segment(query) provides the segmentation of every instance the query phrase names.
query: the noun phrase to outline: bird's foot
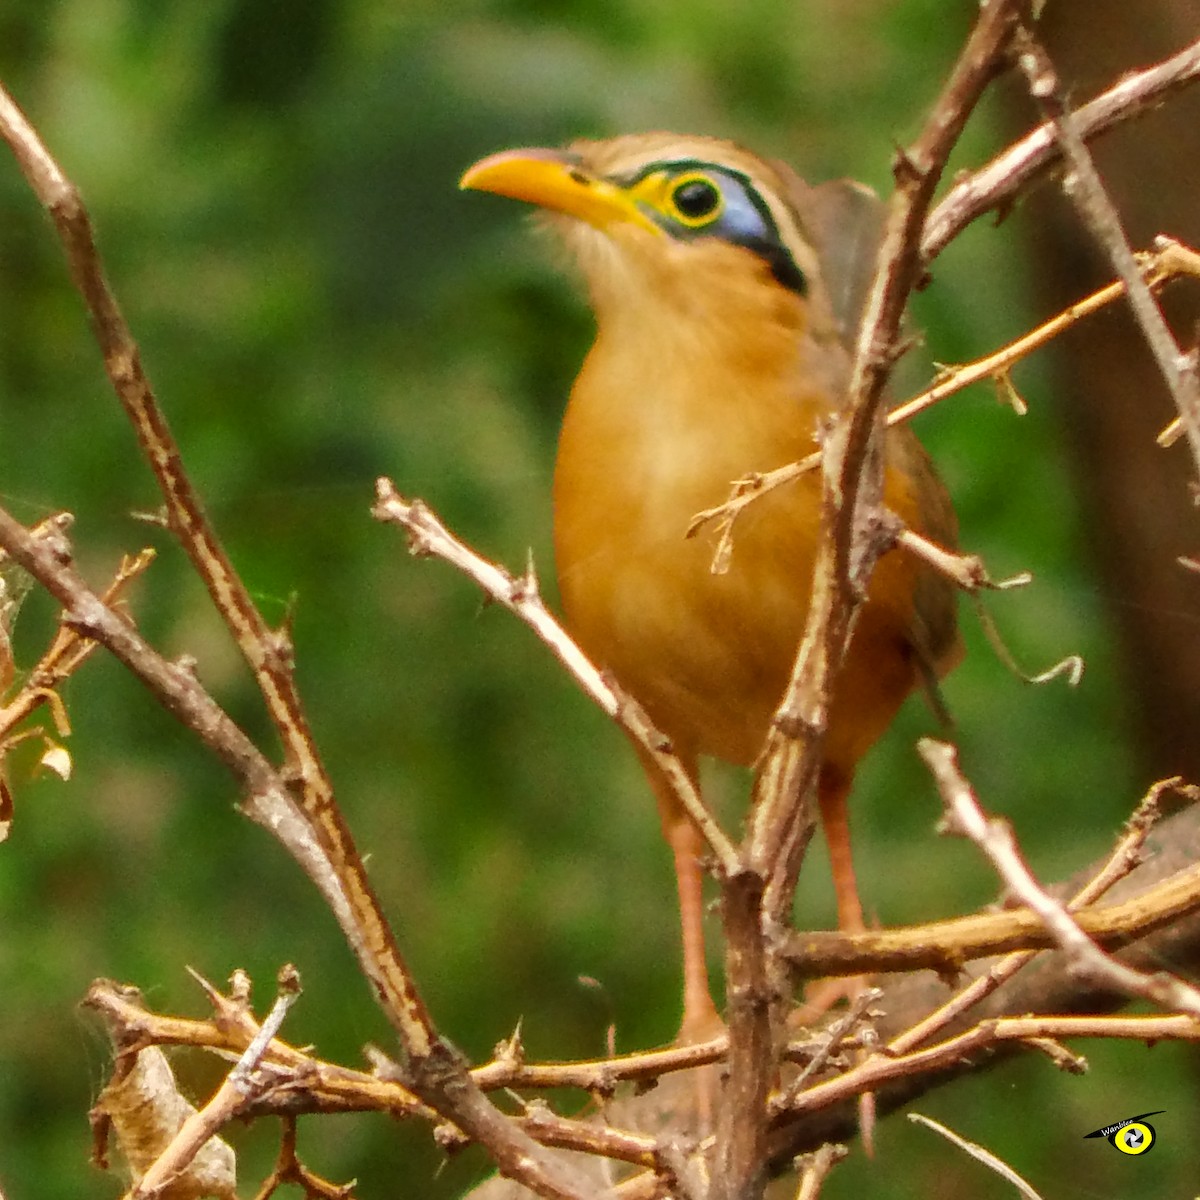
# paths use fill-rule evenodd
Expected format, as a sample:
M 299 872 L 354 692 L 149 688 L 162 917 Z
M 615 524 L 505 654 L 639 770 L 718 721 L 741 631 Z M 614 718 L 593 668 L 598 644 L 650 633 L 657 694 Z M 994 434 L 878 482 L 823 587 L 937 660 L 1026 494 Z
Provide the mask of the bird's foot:
M 696 1001 L 685 1004 L 682 1022 L 673 1043 L 678 1046 L 693 1045 L 708 1041 L 719 1036 L 725 1032 L 726 1027 L 709 994 L 705 990 L 702 1002 Z

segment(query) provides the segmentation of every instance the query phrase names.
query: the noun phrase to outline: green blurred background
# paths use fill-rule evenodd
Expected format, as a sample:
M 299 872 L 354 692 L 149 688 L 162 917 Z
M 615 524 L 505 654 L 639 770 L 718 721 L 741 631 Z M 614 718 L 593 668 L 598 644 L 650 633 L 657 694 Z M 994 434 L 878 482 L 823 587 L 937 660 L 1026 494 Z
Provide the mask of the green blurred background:
M 475 1058 L 521 1023 L 531 1056 L 601 1053 L 611 1023 L 621 1050 L 666 1042 L 677 1020 L 677 951 L 672 878 L 651 802 L 621 736 L 583 699 L 530 634 L 443 564 L 409 559 L 398 534 L 368 518 L 376 475 L 422 497 L 482 553 L 520 568 L 530 547 L 550 594 L 549 487 L 557 419 L 591 329 L 577 290 L 513 204 L 455 191 L 462 168 L 491 150 L 653 126 L 723 134 L 794 162 L 814 180 L 849 173 L 886 190 L 892 147 L 914 135 L 976 7 L 926 0 L 845 4 L 507 0 L 467 3 L 223 0 L 201 6 L 145 0 L 10 0 L 0 15 L 0 74 L 89 202 L 111 278 L 212 518 L 269 620 L 294 619 L 300 684 L 341 801 L 441 1029 Z M 28 751 L 11 762 L 18 822 L 0 853 L 0 1184 L 8 1198 L 119 1194 L 120 1183 L 89 1168 L 87 1114 L 111 1058 L 103 1034 L 75 1005 L 96 975 L 136 984 L 160 1011 L 205 1012 L 185 963 L 218 982 L 246 967 L 265 1006 L 278 965 L 294 961 L 306 986 L 286 1033 L 331 1058 L 358 1064 L 364 1041 L 390 1046 L 388 1030 L 314 890 L 274 842 L 236 813 L 232 782 L 122 671 L 98 658 L 68 686 L 75 779 L 35 778 Z M 1016 372 L 1031 414 L 1019 420 L 981 386 L 919 421 L 956 500 L 965 542 L 1000 576 L 1031 569 L 1037 582 L 989 603 L 1015 654 L 1035 670 L 1073 651 L 1089 662 L 1083 686 L 1026 689 L 997 663 L 964 610 L 970 659 L 947 686 L 966 766 L 988 805 L 1011 816 L 1036 871 L 1060 879 L 1100 854 L 1146 782 L 1170 768 L 1137 743 L 1110 611 L 1122 596 L 1094 576 L 1064 440 L 1069 430 L 1043 362 Z M 0 494 L 26 522 L 69 508 L 80 564 L 99 585 L 123 552 L 154 544 L 160 557 L 133 597 L 139 624 L 165 652 L 196 654 L 201 678 L 242 724 L 271 744 L 253 687 L 181 554 L 161 531 L 130 516 L 158 502 L 104 375 L 50 229 L 11 161 L 0 157 Z M 1095 1047 L 1091 1077 L 1067 1081 L 1039 1058 L 931 1096 L 921 1107 L 1000 1153 L 1052 1197 L 1180 1194 L 1195 1183 L 1195 1147 L 1182 1144 L 1194 1065 L 1181 1048 Z M 855 799 L 858 862 L 868 909 L 887 924 L 953 915 L 988 901 L 998 889 L 972 849 L 933 837 L 939 806 L 911 744 L 932 722 L 916 703 L 873 757 Z M 1020 223 L 975 228 L 945 255 L 915 306 L 931 360 L 961 362 L 1021 333 L 1035 317 Z M 483 1175 L 483 1158 L 469 1153 L 444 1165 L 424 1130 L 356 1117 L 303 1121 L 299 1144 L 310 1166 L 373 1197 L 453 1197 Z M 858 1158 L 831 1179 L 828 1196 L 1006 1196 L 1007 1188 L 924 1131 L 895 1120 L 882 1126 L 876 1164 Z M 1158 1107 L 1163 1148 L 1144 1164 L 1078 1139 L 1095 1126 Z M 980 163 L 1015 125 L 1011 95 L 979 113 L 954 165 Z M 20 667 L 34 663 L 55 617 L 52 604 L 32 596 L 15 629 Z M 248 1195 L 273 1155 L 275 1129 L 269 1121 L 235 1133 Z M 827 926 L 834 915 L 822 853 L 816 852 L 801 893 L 806 921 Z M 713 787 L 735 821 L 744 779 L 714 772 Z M 178 1067 L 199 1093 L 215 1079 L 210 1066 L 182 1056 Z

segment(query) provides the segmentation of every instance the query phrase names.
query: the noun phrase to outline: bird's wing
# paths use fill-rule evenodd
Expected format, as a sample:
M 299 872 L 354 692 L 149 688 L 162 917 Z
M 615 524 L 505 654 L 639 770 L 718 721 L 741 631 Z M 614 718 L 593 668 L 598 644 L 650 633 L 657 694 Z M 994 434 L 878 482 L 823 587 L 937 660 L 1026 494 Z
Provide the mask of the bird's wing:
M 820 262 L 824 293 L 844 345 L 852 353 L 873 278 L 887 207 L 869 187 L 847 178 L 811 186 L 783 164 L 774 164 L 787 187 L 789 200 Z M 963 653 L 956 620 L 957 594 L 953 584 L 930 569 L 922 572 L 917 582 L 908 634 L 929 702 L 940 719 L 949 723 L 937 680 L 955 666 Z M 893 429 L 886 440 L 887 465 L 912 480 L 920 501 L 918 516 L 918 532 L 950 550 L 957 546 L 957 523 L 951 502 L 928 454 L 908 428 Z
M 948 578 L 930 568 L 920 572 L 915 583 L 911 619 L 908 624 L 908 638 L 921 674 L 923 687 L 931 706 L 944 725 L 951 723 L 937 684 L 938 680 L 956 666 L 962 657 L 963 649 L 957 621 L 957 588 Z M 890 431 L 885 452 L 889 465 L 911 481 L 910 485 L 920 497 L 918 514 L 904 514 L 917 533 L 950 550 L 957 548 L 958 538 L 957 520 L 950 499 L 927 452 L 907 427 L 899 427 Z
M 852 352 L 873 276 L 887 208 L 869 186 L 844 178 L 811 186 L 784 164 L 774 164 L 786 187 L 788 199 L 818 257 L 825 292 L 843 342 Z

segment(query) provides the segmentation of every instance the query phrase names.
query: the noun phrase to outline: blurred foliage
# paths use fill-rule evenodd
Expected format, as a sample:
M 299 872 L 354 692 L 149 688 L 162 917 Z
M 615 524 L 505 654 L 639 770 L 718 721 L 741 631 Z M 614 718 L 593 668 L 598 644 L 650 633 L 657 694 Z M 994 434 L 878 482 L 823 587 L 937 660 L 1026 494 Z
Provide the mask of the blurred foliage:
M 327 0 L 289 8 L 264 0 L 189 5 L 140 0 L 10 0 L 0 17 L 0 73 L 88 200 L 113 280 L 196 481 L 233 556 L 271 621 L 294 617 L 301 684 L 343 804 L 439 1023 L 470 1055 L 483 1055 L 520 1020 L 531 1055 L 562 1057 L 601 1052 L 611 1022 L 621 1049 L 668 1040 L 676 1022 L 676 936 L 672 882 L 652 806 L 623 740 L 576 692 L 530 635 L 440 563 L 410 561 L 397 534 L 369 520 L 373 478 L 387 473 L 484 552 L 519 568 L 530 546 L 550 592 L 549 491 L 556 421 L 591 328 L 579 296 L 511 205 L 455 191 L 461 169 L 494 148 L 655 126 L 725 134 L 798 163 L 814 179 L 851 173 L 886 188 L 891 147 L 914 133 L 972 15 L 934 0 L 865 4 L 482 0 L 457 5 Z M 286 1032 L 346 1062 L 389 1033 L 313 889 L 268 837 L 236 814 L 232 783 L 113 663 L 97 659 L 69 686 L 76 778 L 65 786 L 16 763 L 17 826 L 0 853 L 0 1182 L 11 1199 L 117 1192 L 88 1166 L 87 1109 L 107 1071 L 107 1044 L 73 1005 L 98 974 L 137 984 L 163 1010 L 204 1011 L 184 963 L 218 981 L 245 966 L 265 1006 L 278 964 L 295 961 L 307 987 Z M 957 501 L 965 540 L 1000 576 L 1030 568 L 1038 582 L 988 602 L 1018 657 L 1036 669 L 1071 651 L 1089 660 L 1083 687 L 1026 689 L 1000 667 L 965 614 L 971 657 L 947 686 L 968 768 L 988 805 L 1011 816 L 1037 870 L 1061 878 L 1100 853 L 1146 779 L 1133 765 L 1102 605 L 1079 553 L 1079 514 L 1061 460 L 1053 399 L 1035 362 L 1015 376 L 1032 412 L 1018 421 L 981 387 L 920 421 Z M 108 387 L 47 221 L 9 161 L 0 174 L 0 493 L 23 520 L 71 509 L 81 564 L 98 584 L 125 550 L 155 544 L 161 556 L 133 598 L 139 622 L 161 648 L 197 655 L 202 680 L 255 735 L 267 727 L 244 670 L 180 553 L 160 530 L 131 516 L 158 504 Z M 1066 1082 L 1034 1060 L 932 1097 L 922 1107 L 990 1145 L 1057 1196 L 1120 1194 L 1117 1156 L 1098 1150 L 1076 1166 L 1079 1135 L 1129 1112 L 1172 1107 L 1174 1048 L 1157 1049 L 1162 1076 L 1142 1076 L 1143 1048 L 1097 1047 L 1092 1079 Z M 968 911 L 997 890 L 973 850 L 932 837 L 939 805 L 911 747 L 931 721 L 916 704 L 869 763 L 855 804 L 867 906 L 888 924 Z M 1030 321 L 1012 228 L 979 227 L 948 252 L 915 308 L 933 360 L 963 361 L 1022 331 Z M 484 1169 L 472 1154 L 442 1166 L 425 1133 L 367 1117 L 303 1122 L 300 1148 L 323 1174 L 360 1180 L 360 1196 L 454 1196 Z M 879 1161 L 843 1167 L 829 1196 L 1008 1195 L 980 1170 L 904 1122 L 881 1129 Z M 51 605 L 31 596 L 15 633 L 20 666 L 31 666 L 54 619 Z M 801 895 L 807 921 L 829 923 L 833 905 L 818 852 Z M 273 1133 L 266 1124 L 239 1137 L 247 1181 L 270 1159 Z M 1165 1150 L 1138 1171 L 1146 1195 L 1180 1188 Z M 987 111 L 974 121 L 959 163 L 979 162 L 997 145 Z M 198 1089 L 212 1083 L 212 1067 L 184 1062 Z M 735 813 L 742 780 L 716 773 Z

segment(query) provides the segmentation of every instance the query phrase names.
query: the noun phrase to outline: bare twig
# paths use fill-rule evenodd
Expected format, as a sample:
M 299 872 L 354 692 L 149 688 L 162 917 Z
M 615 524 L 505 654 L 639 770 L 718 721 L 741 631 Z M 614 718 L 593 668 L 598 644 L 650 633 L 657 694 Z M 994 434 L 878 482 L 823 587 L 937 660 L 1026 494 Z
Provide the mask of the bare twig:
M 249 1075 L 258 1067 L 267 1048 L 279 1033 L 288 1012 L 300 995 L 300 985 L 299 976 L 295 968 L 289 964 L 280 973 L 278 980 L 278 990 L 275 1001 L 270 1012 L 240 1058 L 229 1078 L 233 1086 L 248 1086 Z
M 1194 278 L 1200 277 L 1200 255 L 1193 249 L 1169 237 L 1160 234 L 1155 240 L 1160 262 L 1169 266 L 1174 273 L 1189 275 Z M 1177 416 L 1161 431 L 1156 440 L 1160 446 L 1168 447 L 1174 444 L 1184 433 L 1184 422 L 1182 416 Z
M 964 1055 L 980 1066 L 989 1047 L 1026 1045 L 1039 1038 L 1120 1037 L 1150 1042 L 1165 1039 L 1196 1039 L 1200 1024 L 1189 1017 L 1111 1017 L 1107 1016 L 1013 1018 L 989 1026 L 990 1032 L 967 1042 L 949 1043 L 933 1058 L 905 1060 L 904 1068 L 891 1076 L 881 1076 L 874 1067 L 869 1075 L 852 1076 L 851 1085 L 878 1088 L 890 1083 L 909 1088 L 934 1086 L 940 1072 L 961 1070 Z M 264 1061 L 299 1064 L 289 1067 L 305 1086 L 287 1093 L 293 1112 L 372 1109 L 401 1113 L 403 1090 L 382 1080 L 328 1064 L 303 1065 L 303 1059 L 287 1057 L 301 1054 L 276 1041 Z M 128 1036 L 135 1044 L 178 1032 L 183 1045 L 224 1044 L 221 1039 L 235 1032 L 238 1039 L 228 1044 L 231 1051 L 239 1052 L 253 1034 L 244 1030 L 239 1001 L 219 1003 L 217 1023 L 201 1022 L 209 1031 L 197 1039 L 188 1022 L 168 1017 L 144 1017 L 139 1007 L 129 1008 L 127 998 L 118 1005 L 128 1021 Z M 1133 828 L 1087 890 L 1090 896 L 1125 871 L 1138 855 L 1134 836 L 1144 839 L 1148 818 L 1161 794 L 1178 781 L 1166 781 L 1154 789 L 1130 823 Z M 592 1082 L 572 1072 L 576 1064 L 529 1064 L 529 1077 L 514 1082 L 507 1066 L 477 1068 L 478 1073 L 492 1073 L 487 1085 L 541 1086 L 572 1085 L 590 1087 Z M 632 1078 L 640 1072 L 636 1055 L 593 1064 L 602 1083 L 610 1065 L 616 1073 Z M 826 1110 L 856 1093 L 845 1085 L 816 1094 L 823 1102 L 811 1111 Z M 811 1056 L 818 1043 L 801 1043 L 797 1048 L 800 1062 Z M 807 1093 L 797 1100 L 806 1112 L 814 1099 Z M 1023 1012 L 1031 1002 L 1027 994 L 1012 1011 Z M 780 1137 L 791 1141 L 796 1133 L 781 1128 Z M 836 1136 L 849 1136 L 848 1128 Z M 668 1057 L 677 1051 L 660 1052 Z
M 469 577 L 493 599 L 514 613 L 547 645 L 589 697 L 631 737 L 652 758 L 707 841 L 722 873 L 734 871 L 738 863 L 735 849 L 703 801 L 697 787 L 666 739 L 631 697 L 598 670 L 543 604 L 532 564 L 520 578 L 482 558 L 454 536 L 422 501 L 405 501 L 389 479 L 379 479 L 376 486 L 377 500 L 372 512 L 376 519 L 400 525 L 407 531 L 412 554 L 438 556 Z
M 1151 1044 L 1162 1039 L 1200 1041 L 1200 1021 L 1189 1014 L 1177 1013 L 1160 1016 L 1113 1017 L 1095 1016 L 1082 1018 L 1047 1016 L 985 1019 L 965 1032 L 923 1049 L 896 1055 L 889 1051 L 872 1055 L 833 1078 L 814 1085 L 793 1097 L 788 1108 L 777 1111 L 772 1124 L 782 1130 L 799 1115 L 815 1113 L 842 1104 L 864 1093 L 881 1091 L 887 1084 L 912 1078 L 930 1079 L 940 1072 L 960 1070 L 964 1064 L 1003 1044 L 1024 1046 L 1039 1040 L 1083 1037 L 1114 1038 L 1142 1041 Z
M 305 1200 L 350 1200 L 353 1195 L 353 1184 L 335 1185 L 311 1172 L 299 1160 L 296 1144 L 296 1123 L 294 1118 L 284 1118 L 280 1150 L 275 1166 L 271 1174 L 256 1193 L 255 1200 L 268 1200 L 283 1184 L 294 1184 L 303 1189 Z
M 1082 320 L 1098 312 L 1127 294 L 1124 282 L 1117 280 L 1090 294 L 1022 336 L 991 353 L 969 363 L 942 367 L 935 382 L 918 394 L 890 409 L 885 420 L 889 428 L 909 421 L 932 406 L 977 383 L 990 380 L 998 386 L 1012 388 L 1008 376 L 1014 366 Z M 722 574 L 733 560 L 735 523 L 747 507 L 762 497 L 821 467 L 822 453 L 815 452 L 799 460 L 765 472 L 754 473 L 732 482 L 729 498 L 720 504 L 696 513 L 683 536 L 693 537 L 710 524 L 716 524 L 716 543 L 711 570 Z M 1149 286 L 1153 289 L 1182 276 L 1200 277 L 1200 258 L 1195 251 L 1170 238 L 1158 237 L 1153 248 L 1136 256 Z M 1159 435 L 1160 444 L 1169 445 L 1182 425 L 1178 418 Z
M 728 1049 L 728 1036 L 723 1034 L 706 1041 L 597 1060 L 584 1060 L 567 1063 L 518 1063 L 499 1060 L 473 1068 L 472 1076 L 481 1088 L 549 1088 L 568 1087 L 584 1089 L 595 1095 L 606 1095 L 621 1081 L 651 1081 L 673 1072 L 690 1070 L 722 1061 Z M 813 1043 L 807 1042 L 793 1048 L 790 1056 L 801 1057 L 814 1053 Z
M 525 1130 L 541 1144 L 588 1153 L 601 1157 L 648 1167 L 656 1167 L 659 1142 L 655 1136 L 610 1128 L 595 1122 L 574 1120 L 558 1116 L 542 1100 L 528 1103 L 521 1121 Z
M 952 552 L 907 527 L 899 527 L 894 534 L 895 543 L 944 576 L 962 590 L 973 593 L 983 588 L 1006 590 L 1025 586 L 1033 580 L 1027 572 L 1001 581 L 992 581 L 982 559 L 976 555 Z
M 1114 282 L 1082 299 L 1029 332 L 988 355 L 969 364 L 951 367 L 943 367 L 936 382 L 920 394 L 892 409 L 888 415 L 889 426 L 907 421 L 937 403 L 980 381 L 1006 379 L 1015 365 L 1083 319 L 1100 311 L 1125 293 L 1124 283 Z
M 0 739 L 44 704 L 51 707 L 56 729 L 60 736 L 69 736 L 69 723 L 56 689 L 84 663 L 97 648 L 98 644 L 64 622 L 58 628 L 50 645 L 26 678 L 18 693 L 0 708 Z M 146 549 L 134 557 L 124 559 L 102 597 L 104 604 L 115 606 L 133 581 L 147 569 L 154 559 L 154 551 Z M 65 546 L 66 532 L 70 525 L 70 514 L 60 513 L 39 523 L 30 532 L 39 539 L 58 540 Z
M 854 998 L 848 1011 L 836 1019 L 825 1033 L 825 1044 L 781 1094 L 773 1099 L 770 1106 L 772 1112 L 786 1109 L 794 1097 L 802 1091 L 809 1081 L 820 1073 L 845 1039 L 862 1020 L 869 1008 L 879 1000 L 881 992 L 874 988 L 866 988 Z
M 848 1155 L 848 1149 L 842 1144 L 826 1144 L 812 1154 L 797 1160 L 795 1164 L 800 1177 L 796 1200 L 817 1200 L 825 1179 L 834 1166 Z
M 1164 794 L 1181 788 L 1181 781 L 1176 777 L 1156 782 L 1142 799 L 1126 827 L 1124 835 L 1104 865 L 1073 898 L 1068 906 L 1071 911 L 1082 909 L 1096 901 L 1136 866 L 1146 839 L 1159 814 Z M 954 1020 L 993 993 L 1032 960 L 1034 951 L 1018 951 L 1008 955 L 935 1011 L 894 1039 L 887 1048 L 893 1053 L 907 1053 L 944 1029 Z M 1194 799 L 1194 789 L 1185 789 L 1186 794 Z
M 350 916 L 359 950 L 375 954 L 370 942 L 380 942 L 383 952 L 372 966 L 379 996 L 391 1007 L 403 1037 L 420 1056 L 435 1040 L 429 1018 L 403 970 L 397 970 L 387 950 L 388 936 L 349 836 L 332 803 L 332 791 L 308 729 L 293 681 L 289 650 L 265 624 L 225 554 L 188 477 L 166 421 L 142 368 L 138 348 L 104 276 L 89 217 L 78 193 L 7 92 L 0 88 L 0 134 L 8 143 L 35 194 L 54 219 L 76 285 L 83 299 L 113 387 L 128 415 L 166 501 L 169 524 L 180 539 L 251 667 L 289 753 L 288 775 L 301 779 L 300 799 L 330 847 L 325 858 L 346 877 L 337 884 L 337 910 L 344 924 Z M 75 577 L 71 582 L 72 601 L 90 611 L 71 613 L 82 627 L 89 628 L 95 600 Z M 270 768 L 262 761 L 258 786 L 251 786 L 247 806 L 252 811 L 264 795 L 280 790 L 278 778 L 261 779 Z M 218 748 L 210 736 L 206 740 L 229 765 L 246 762 L 245 746 Z M 178 717 L 165 674 L 154 683 L 144 672 L 142 677 Z M 145 668 L 153 651 L 138 639 L 137 657 Z M 250 814 L 270 829 L 271 814 Z M 20 527 L 9 519 L 5 527 L 16 538 Z M 6 541 L 5 546 L 19 562 L 21 557 Z M 193 680 L 193 697 L 204 695 Z M 53 567 L 42 554 L 42 569 Z
M 923 1125 L 935 1131 L 974 1158 L 990 1168 L 1015 1187 L 1026 1200 L 1041 1200 L 1039 1194 L 1019 1175 L 1009 1166 L 985 1148 L 958 1135 L 942 1124 L 913 1111 L 907 1115 L 909 1120 Z
M 142 366 L 139 349 L 104 274 L 90 219 L 77 188 L 67 177 L 6 90 L 0 87 L 0 134 L 9 145 L 32 190 L 54 221 L 76 287 L 83 298 L 111 385 L 126 412 L 165 501 L 168 526 L 179 539 L 250 666 L 289 754 L 289 768 L 299 774 L 309 788 L 330 792 L 306 719 L 293 678 L 290 647 L 284 638 L 266 625 L 223 549 L 183 465 L 171 431 Z
M 1151 1044 L 1160 1039 L 1200 1041 L 1200 1022 L 1188 1013 L 1158 1015 L 1037 1016 L 1006 1018 L 989 1024 L 999 1039 L 1029 1042 L 1044 1039 L 1062 1039 L 1083 1037 L 1140 1041 Z
M 1052 122 L 1047 121 L 980 169 L 959 179 L 930 215 L 922 237 L 921 254 L 927 266 L 966 226 L 990 210 L 1001 209 L 1040 177 L 1061 163 L 1063 153 Z M 1196 41 L 1157 65 L 1127 74 L 1119 82 L 1077 110 L 1073 118 L 1081 138 L 1092 139 L 1124 123 L 1153 111 L 1178 91 L 1200 80 L 1200 41 Z
M 1032 877 L 1021 858 L 1009 827 L 1001 820 L 985 818 L 968 783 L 958 767 L 953 746 L 924 737 L 917 746 L 932 773 L 948 809 L 951 830 L 969 837 L 987 856 L 1008 887 L 1041 918 L 1061 949 L 1070 956 L 1079 970 L 1133 996 L 1146 998 L 1164 1007 L 1200 1017 L 1200 991 L 1164 973 L 1151 976 L 1131 969 L 1104 954 L 1081 928 L 1065 906 L 1050 896 Z
M 191 670 L 166 661 L 121 617 L 89 590 L 62 554 L 62 546 L 38 539 L 0 508 L 0 545 L 61 602 L 74 626 L 105 647 L 151 690 L 155 697 L 235 774 L 246 792 L 245 811 L 280 840 L 320 888 L 411 1057 L 409 1084 L 430 1106 L 489 1148 L 503 1168 L 543 1195 L 576 1200 L 583 1194 L 570 1169 L 551 1157 L 486 1099 L 472 1082 L 458 1054 L 439 1038 L 355 854 L 356 871 L 345 873 L 345 856 L 336 865 L 307 815 L 300 810 L 276 769 L 200 685 Z
M 1184 424 L 1196 468 L 1200 472 L 1200 381 L 1193 358 L 1183 354 L 1140 272 L 1115 207 L 1104 186 L 1080 131 L 1076 115 L 1070 112 L 1061 95 L 1057 74 L 1044 48 L 1029 32 L 1022 32 L 1019 62 L 1028 80 L 1030 92 L 1049 119 L 1069 170 L 1063 186 L 1084 222 L 1106 254 L 1126 288 L 1130 306 Z
M 971 959 L 1023 949 L 1051 948 L 1057 944 L 1039 915 L 1028 909 L 1020 909 L 850 935 L 819 931 L 790 933 L 779 951 L 786 957 L 803 964 L 806 975 L 852 975 L 931 968 L 950 975 Z M 1111 950 L 1131 943 L 1200 909 L 1200 871 L 1181 873 L 1134 898 L 1101 908 L 1072 909 L 1076 923 L 1098 945 Z
M 171 1180 L 185 1171 L 201 1149 L 255 1097 L 272 1086 L 270 1078 L 255 1075 L 263 1054 L 279 1029 L 288 1011 L 300 994 L 294 968 L 285 968 L 280 977 L 280 988 L 271 1012 L 257 1035 L 206 1105 L 191 1115 L 182 1125 L 175 1136 L 127 1195 L 126 1200 L 149 1200 L 164 1190 Z
M 831 436 L 826 447 L 832 513 L 817 562 L 809 617 L 789 687 L 768 740 L 759 774 L 748 842 L 750 863 L 772 881 L 773 894 L 789 873 L 779 855 L 795 841 L 788 828 L 794 824 L 795 802 L 807 777 L 814 775 L 831 679 L 844 650 L 861 596 L 859 575 L 871 562 L 852 564 L 853 552 L 861 539 L 858 506 L 866 484 L 863 477 L 875 436 L 885 383 L 892 367 L 901 316 L 920 271 L 918 240 L 943 164 L 984 87 L 1003 67 L 1006 49 L 1027 7 L 1016 0 L 989 0 L 920 136 L 909 151 L 900 155 L 896 166 L 897 184 L 879 253 L 875 282 L 866 305 L 848 392 L 844 434 Z M 781 914 L 787 905 L 783 894 L 769 896 L 770 911 Z
M 126 411 L 165 500 L 170 527 L 179 538 L 251 668 L 287 752 L 284 771 L 276 771 L 185 670 L 165 662 L 91 593 L 68 567 L 56 561 L 7 513 L 0 515 L 0 544 L 63 603 L 77 624 L 116 655 L 240 777 L 246 789 L 245 811 L 280 839 L 323 892 L 405 1050 L 413 1088 L 436 1110 L 489 1148 L 501 1167 L 544 1196 L 577 1199 L 582 1185 L 568 1164 L 549 1155 L 491 1103 L 471 1080 L 458 1053 L 439 1036 L 369 882 L 363 862 L 335 802 L 332 787 L 309 728 L 294 678 L 289 639 L 266 625 L 215 535 L 143 370 L 137 346 L 105 278 L 89 218 L 78 193 L 7 92 L 0 88 L 0 129 L 33 190 L 55 222 L 75 283 L 85 303 L 111 384 Z
M 166 501 L 169 523 L 183 544 L 250 665 L 288 751 L 287 776 L 301 779 L 300 801 L 326 846 L 320 885 L 327 896 L 336 891 L 336 911 L 361 956 L 371 956 L 371 974 L 409 1050 L 420 1058 L 436 1040 L 427 1014 L 398 955 L 346 829 L 333 803 L 332 789 L 315 748 L 294 683 L 288 647 L 266 626 L 220 545 L 180 459 L 178 449 L 141 366 L 137 346 L 103 274 L 89 217 L 78 193 L 6 91 L 0 88 L 0 129 L 39 200 L 53 216 L 75 283 L 85 302 L 112 386 L 127 412 Z M 284 790 L 264 760 L 256 770 L 259 784 L 250 787 L 247 808 L 259 822 L 272 829 L 273 814 L 252 811 L 266 796 Z M 90 631 L 91 618 L 98 616 L 95 599 L 75 577 L 67 589 L 84 611 L 72 610 L 72 617 Z M 165 671 L 141 675 L 174 714 L 181 715 Z M 246 763 L 246 745 L 218 747 L 212 736 L 204 738 L 229 765 Z M 135 656 L 144 670 L 154 652 L 139 639 Z M 10 518 L 5 525 L 15 538 L 23 532 Z M 43 553 L 41 583 L 50 586 L 43 574 L 52 565 Z M 311 853 L 299 859 L 306 869 L 314 866 Z M 204 694 L 193 679 L 192 696 L 196 701 Z M 21 562 L 20 555 L 6 541 L 5 547 Z M 226 736 L 232 723 L 221 723 Z
M 240 1059 L 260 1030 L 247 1006 L 225 996 L 200 979 L 217 1012 L 213 1020 L 200 1020 L 157 1014 L 144 1007 L 139 996 L 106 980 L 98 980 L 91 985 L 83 1004 L 101 1015 L 109 1026 L 115 1043 L 124 1050 L 153 1045 L 187 1046 L 206 1049 L 225 1058 Z M 303 1111 L 379 1110 L 395 1117 L 413 1115 L 432 1122 L 440 1117 L 401 1084 L 366 1073 L 319 1060 L 275 1037 L 262 1052 L 259 1063 L 293 1079 L 305 1079 Z M 288 1100 L 294 1105 L 298 1097 L 293 1093 Z

